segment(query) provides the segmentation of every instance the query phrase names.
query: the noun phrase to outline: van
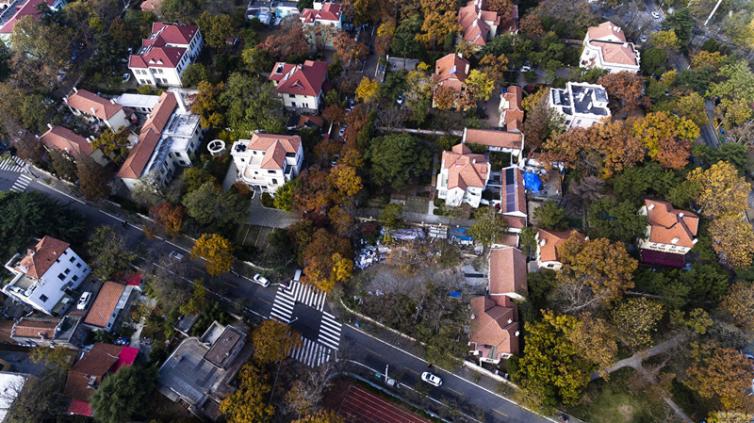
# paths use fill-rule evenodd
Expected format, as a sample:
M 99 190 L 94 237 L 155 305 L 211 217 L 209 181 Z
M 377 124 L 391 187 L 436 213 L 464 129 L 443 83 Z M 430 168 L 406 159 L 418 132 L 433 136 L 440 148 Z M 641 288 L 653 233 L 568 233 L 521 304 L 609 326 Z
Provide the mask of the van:
M 302 270 L 301 269 L 297 269 L 295 272 L 293 279 L 294 282 L 299 282 L 302 274 Z

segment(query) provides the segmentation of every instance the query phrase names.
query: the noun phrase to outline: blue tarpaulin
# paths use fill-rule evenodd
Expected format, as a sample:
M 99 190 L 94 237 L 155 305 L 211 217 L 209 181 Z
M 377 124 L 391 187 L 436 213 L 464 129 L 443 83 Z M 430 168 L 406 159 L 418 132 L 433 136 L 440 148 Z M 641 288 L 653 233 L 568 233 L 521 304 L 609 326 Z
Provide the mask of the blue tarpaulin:
M 449 292 L 449 296 L 453 298 L 460 299 L 462 296 L 462 292 L 459 290 L 454 290 Z
M 541 191 L 542 187 L 542 182 L 540 178 L 536 173 L 532 172 L 525 172 L 523 176 L 525 188 L 532 192 L 536 193 Z

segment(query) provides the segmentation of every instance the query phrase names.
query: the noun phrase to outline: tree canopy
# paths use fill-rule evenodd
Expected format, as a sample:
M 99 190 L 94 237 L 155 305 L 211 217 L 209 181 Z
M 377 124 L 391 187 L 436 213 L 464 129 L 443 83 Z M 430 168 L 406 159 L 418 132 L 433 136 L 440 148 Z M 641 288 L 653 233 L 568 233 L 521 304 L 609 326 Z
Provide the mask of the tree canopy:
M 115 373 L 105 378 L 94 393 L 91 399 L 92 408 L 96 420 L 106 423 L 119 423 L 130 421 L 136 416 L 143 414 L 144 404 L 151 396 L 156 387 L 157 373 L 156 369 L 151 367 L 142 367 L 138 365 L 122 368 Z

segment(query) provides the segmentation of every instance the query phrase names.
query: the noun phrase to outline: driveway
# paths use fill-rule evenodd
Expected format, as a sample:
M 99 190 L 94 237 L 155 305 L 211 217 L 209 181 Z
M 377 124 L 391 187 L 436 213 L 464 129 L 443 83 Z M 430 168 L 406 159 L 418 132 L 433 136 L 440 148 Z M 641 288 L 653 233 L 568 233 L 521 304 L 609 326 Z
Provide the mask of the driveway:
M 273 208 L 269 208 L 262 205 L 260 200 L 260 196 L 257 192 L 251 201 L 249 211 L 249 217 L 248 222 L 253 225 L 275 228 L 285 228 L 300 220 L 294 213 L 292 213 Z

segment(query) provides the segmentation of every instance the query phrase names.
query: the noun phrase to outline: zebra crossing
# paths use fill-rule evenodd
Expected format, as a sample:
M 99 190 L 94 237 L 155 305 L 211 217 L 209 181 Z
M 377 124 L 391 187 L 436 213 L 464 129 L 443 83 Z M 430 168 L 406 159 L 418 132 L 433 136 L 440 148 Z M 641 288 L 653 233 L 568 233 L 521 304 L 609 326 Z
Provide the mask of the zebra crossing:
M 323 311 L 326 298 L 326 293 L 322 292 L 311 286 L 303 284 L 299 282 L 293 282 L 287 287 L 279 286 L 272 307 L 271 316 L 286 323 L 290 323 L 292 317 L 294 305 L 298 302 L 311 307 L 319 311 Z
M 33 178 L 25 174 L 21 174 L 14 183 L 10 189 L 10 191 L 19 193 L 24 192 L 33 179 Z
M 307 366 L 314 368 L 319 366 L 327 362 L 334 357 L 335 351 L 326 346 L 311 340 L 304 338 L 302 345 L 292 350 L 291 357 Z
M 339 345 L 341 334 L 342 324 L 336 321 L 334 316 L 327 312 L 323 311 L 322 318 L 320 325 L 318 338 L 318 342 L 335 350 L 339 349 Z
M 0 170 L 4 171 L 8 171 L 12 172 L 19 173 L 24 169 L 25 165 L 20 159 L 11 158 L 7 158 L 0 161 Z

